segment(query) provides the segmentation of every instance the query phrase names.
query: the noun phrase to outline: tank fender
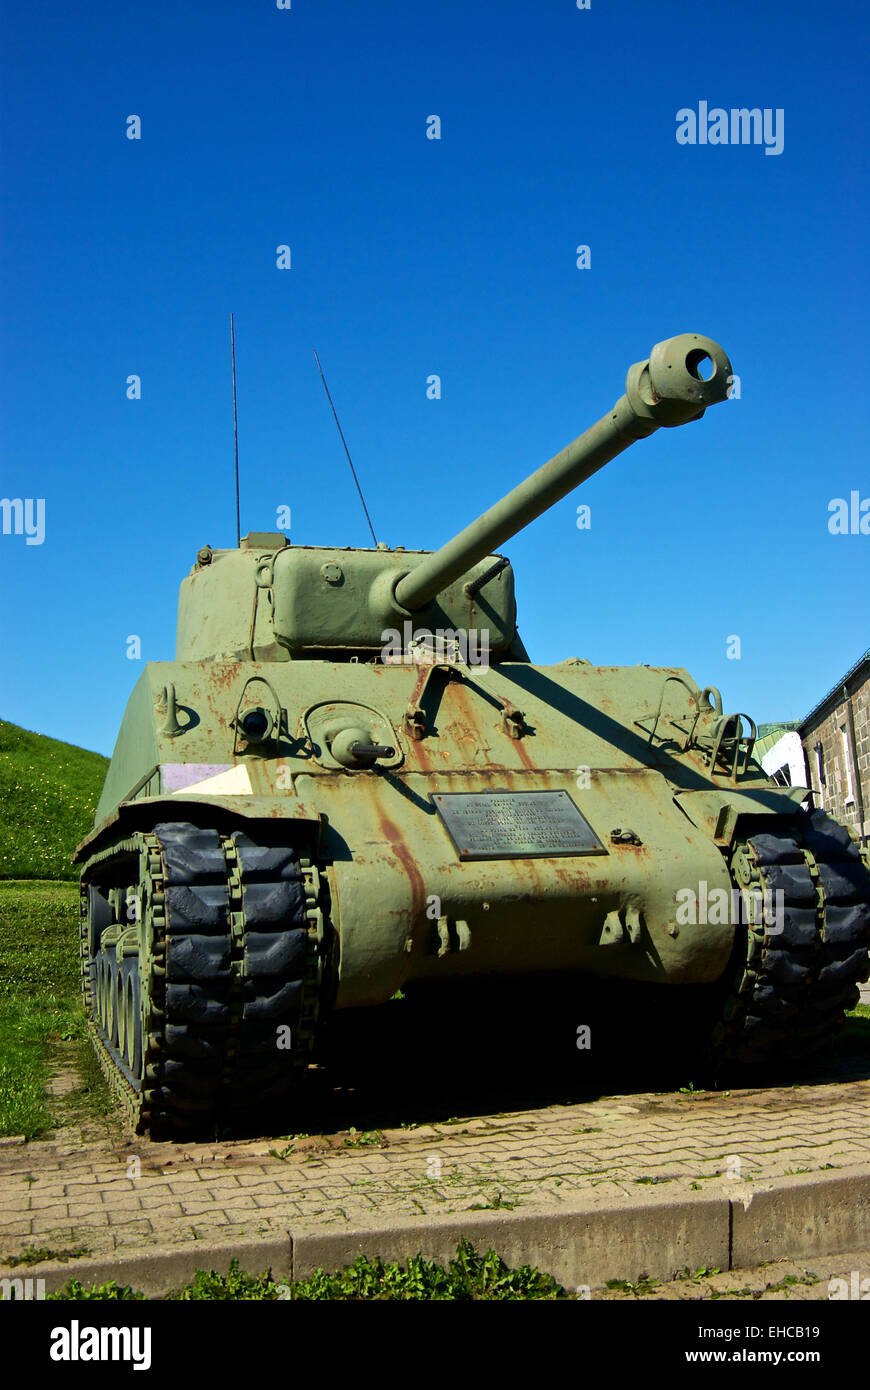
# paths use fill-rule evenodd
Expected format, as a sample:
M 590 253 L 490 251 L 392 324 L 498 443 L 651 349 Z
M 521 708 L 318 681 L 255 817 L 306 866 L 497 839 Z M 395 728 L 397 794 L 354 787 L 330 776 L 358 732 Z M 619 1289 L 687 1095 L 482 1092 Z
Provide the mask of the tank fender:
M 725 850 L 733 843 L 739 816 L 793 816 L 810 793 L 809 789 L 798 787 L 775 789 L 760 787 L 749 791 L 722 789 L 709 789 L 693 791 L 678 791 L 674 796 L 674 802 L 696 828 L 705 831 L 716 844 Z
M 92 830 L 76 848 L 71 857 L 73 863 L 83 861 L 117 836 L 119 829 L 123 834 L 149 830 L 156 823 L 171 821 L 202 822 L 219 829 L 222 822 L 231 823 L 239 817 L 262 821 L 275 820 L 285 822 L 294 828 L 294 845 L 302 838 L 315 855 L 319 849 L 325 823 L 323 814 L 294 797 L 266 798 L 250 796 L 164 796 L 138 798 L 122 803 Z

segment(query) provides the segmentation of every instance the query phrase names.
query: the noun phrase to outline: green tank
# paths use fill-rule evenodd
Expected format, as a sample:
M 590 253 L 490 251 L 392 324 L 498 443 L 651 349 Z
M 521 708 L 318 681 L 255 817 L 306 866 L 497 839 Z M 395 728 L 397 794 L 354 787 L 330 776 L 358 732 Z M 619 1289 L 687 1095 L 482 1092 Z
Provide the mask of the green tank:
M 603 667 L 572 657 L 547 667 L 533 664 L 517 631 L 513 570 L 497 550 L 506 540 L 639 438 L 694 420 L 729 395 L 732 365 L 714 341 L 691 333 L 662 342 L 628 372 L 625 393 L 602 419 L 436 552 L 290 546 L 283 534 L 248 534 L 237 549 L 203 549 L 181 586 L 176 661 L 147 663 L 127 706 L 91 833 L 75 852 L 81 867 L 81 954 L 83 989 L 95 1049 L 134 1130 L 159 1136 L 281 1122 L 332 1011 L 384 1004 L 401 990 L 487 987 L 524 979 L 611 977 L 627 990 L 642 983 L 668 1001 L 681 986 L 715 1001 L 690 1049 L 706 1048 L 718 1069 L 809 1056 L 832 1039 L 868 973 L 870 875 L 864 850 L 824 811 L 801 809 L 807 790 L 775 786 L 752 757 L 757 726 L 677 667 Z

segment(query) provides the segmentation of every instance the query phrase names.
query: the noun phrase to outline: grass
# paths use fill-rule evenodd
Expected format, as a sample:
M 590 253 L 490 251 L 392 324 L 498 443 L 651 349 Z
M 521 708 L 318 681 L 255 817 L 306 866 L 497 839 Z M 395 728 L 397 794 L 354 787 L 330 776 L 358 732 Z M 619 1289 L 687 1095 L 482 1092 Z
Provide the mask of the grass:
M 864 1058 L 870 1055 L 870 1007 L 860 1004 L 846 1015 L 845 1022 L 833 1045 L 833 1057 L 837 1059 Z
M 78 893 L 75 883 L 21 881 L 0 883 L 0 1135 L 24 1134 L 29 1140 L 50 1128 L 54 1118 L 45 1090 L 50 1064 L 62 1051 L 67 1055 L 90 1052 L 80 998 L 77 949 Z
M 69 861 L 70 853 L 91 827 L 108 762 L 104 756 L 28 731 L 6 721 L 0 721 L 0 879 L 75 880 L 78 872 Z
M 329 1275 L 321 1269 L 305 1279 L 292 1283 L 275 1281 L 270 1270 L 255 1276 L 240 1270 L 234 1258 L 227 1276 L 198 1270 L 194 1280 L 167 1295 L 171 1301 L 238 1300 L 363 1301 L 554 1301 L 570 1297 L 552 1277 L 529 1265 L 511 1270 L 492 1248 L 481 1257 L 467 1240 L 460 1241 L 455 1256 L 446 1267 L 419 1255 L 408 1260 L 406 1265 L 359 1256 L 354 1264 Z M 114 1284 L 83 1285 L 75 1278 L 48 1299 L 140 1299 L 145 1296 L 129 1287 Z
M 55 1118 L 45 1091 L 50 1062 L 62 1059 L 77 1062 L 84 1073 L 81 1087 L 70 1099 L 80 1111 L 104 1104 L 105 1098 L 89 1061 L 83 1010 L 80 1005 L 77 948 L 78 914 L 77 870 L 70 862 L 70 853 L 91 827 L 108 760 L 101 755 L 26 730 L 6 721 L 0 721 L 0 1135 L 24 1134 L 29 1140 L 50 1128 Z

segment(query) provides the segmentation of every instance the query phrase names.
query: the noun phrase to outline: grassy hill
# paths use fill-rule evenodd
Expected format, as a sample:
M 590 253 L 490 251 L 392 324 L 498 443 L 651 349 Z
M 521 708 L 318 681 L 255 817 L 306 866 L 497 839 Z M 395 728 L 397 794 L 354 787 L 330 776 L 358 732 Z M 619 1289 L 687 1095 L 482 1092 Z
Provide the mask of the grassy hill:
M 0 723 L 0 879 L 76 880 L 78 874 L 69 861 L 69 854 L 90 829 L 109 759 L 101 755 L 26 730 L 5 721 Z

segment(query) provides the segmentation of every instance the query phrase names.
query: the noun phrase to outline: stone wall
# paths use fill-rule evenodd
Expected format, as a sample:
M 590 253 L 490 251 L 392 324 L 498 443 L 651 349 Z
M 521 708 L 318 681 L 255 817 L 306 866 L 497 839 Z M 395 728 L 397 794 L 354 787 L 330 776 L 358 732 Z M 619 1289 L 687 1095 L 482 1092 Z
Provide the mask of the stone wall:
M 815 803 L 870 840 L 870 659 L 864 659 L 846 680 L 845 686 L 834 692 L 801 725 L 800 730 Z M 863 801 L 863 826 L 859 815 Z

